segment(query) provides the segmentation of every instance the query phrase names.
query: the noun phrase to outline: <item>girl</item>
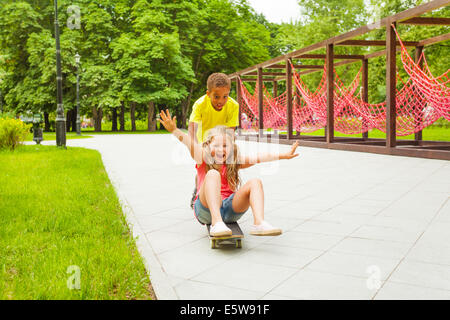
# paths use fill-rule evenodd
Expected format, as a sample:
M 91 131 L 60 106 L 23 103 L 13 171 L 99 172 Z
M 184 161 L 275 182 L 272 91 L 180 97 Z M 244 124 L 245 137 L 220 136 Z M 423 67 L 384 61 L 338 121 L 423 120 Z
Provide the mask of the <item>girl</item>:
M 253 214 L 254 222 L 250 229 L 250 235 L 271 236 L 282 234 L 281 229 L 272 226 L 264 220 L 264 194 L 261 179 L 251 179 L 239 188 L 241 184 L 238 171 L 251 166 L 256 163 L 295 158 L 298 154 L 294 154 L 299 142 L 294 143 L 290 151 L 282 154 L 258 154 L 255 160 L 248 156 L 243 156 L 239 153 L 234 137 L 234 131 L 224 126 L 218 126 L 210 130 L 207 138 L 201 146 L 191 138 L 176 127 L 176 117 L 172 117 L 166 108 L 166 112 L 161 111 L 159 120 L 165 128 L 187 146 L 190 151 L 191 156 L 196 162 L 198 190 L 194 201 L 194 213 L 200 223 L 205 224 L 211 224 L 210 233 L 214 237 L 231 235 L 232 231 L 228 228 L 224 222 L 236 222 L 251 206 Z

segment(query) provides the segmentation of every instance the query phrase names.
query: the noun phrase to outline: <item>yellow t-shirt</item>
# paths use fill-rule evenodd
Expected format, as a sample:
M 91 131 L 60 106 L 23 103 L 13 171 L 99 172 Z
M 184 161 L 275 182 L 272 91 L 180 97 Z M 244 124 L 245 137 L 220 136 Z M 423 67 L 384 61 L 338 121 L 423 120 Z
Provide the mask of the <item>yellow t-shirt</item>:
M 218 125 L 224 125 L 230 127 L 239 127 L 239 105 L 233 98 L 229 97 L 226 103 L 220 111 L 215 110 L 212 105 L 210 98 L 205 94 L 194 103 L 192 112 L 189 121 L 194 122 L 198 124 L 197 134 L 196 132 L 198 142 L 201 143 L 207 136 L 208 130 Z

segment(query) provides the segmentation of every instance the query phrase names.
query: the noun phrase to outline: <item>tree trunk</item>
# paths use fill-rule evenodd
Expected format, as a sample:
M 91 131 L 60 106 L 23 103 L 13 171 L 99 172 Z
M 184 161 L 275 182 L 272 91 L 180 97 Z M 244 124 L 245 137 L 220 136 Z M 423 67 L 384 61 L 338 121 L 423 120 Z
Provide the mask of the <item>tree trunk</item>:
M 120 126 L 120 131 L 125 131 L 125 122 L 124 118 L 125 114 L 125 108 L 124 101 L 121 101 L 120 112 L 119 120 Z
M 154 102 L 149 102 L 148 105 L 148 131 L 152 132 L 155 131 L 156 131 L 156 124 L 155 111 L 155 107 Z
M 49 132 L 51 129 L 50 127 L 49 114 L 48 112 L 44 112 L 44 130 L 45 132 Z
M 187 119 L 190 106 L 191 102 L 191 100 L 194 88 L 194 83 L 191 83 L 191 84 L 188 97 L 182 105 L 182 117 L 183 127 L 185 130 L 185 124 L 187 123 Z
M 92 110 L 94 122 L 94 131 L 100 132 L 103 129 L 101 128 L 102 122 L 103 112 L 101 107 L 97 108 L 98 107 L 93 107 Z
M 159 106 L 161 105 L 157 105 L 155 106 L 156 112 L 156 113 L 160 113 L 160 111 L 164 110 L 163 107 Z M 158 122 L 157 126 L 157 130 L 165 130 L 164 126 L 160 123 L 162 122 Z M 159 128 L 158 126 L 159 123 Z
M 70 132 L 70 127 L 72 122 L 71 121 L 72 113 L 71 115 L 71 110 L 67 110 L 66 115 L 66 132 Z
M 181 127 L 182 129 L 186 129 L 187 115 L 188 104 L 190 100 L 190 97 L 189 97 L 183 101 L 181 107 L 181 123 L 182 121 Z
M 181 112 L 182 112 L 180 108 L 176 108 L 178 109 L 175 109 L 175 113 L 177 125 L 178 128 L 181 128 L 182 126 L 182 116 Z
M 135 114 L 136 109 L 136 105 L 135 102 L 132 102 L 130 105 L 130 113 L 131 127 L 131 131 L 136 131 Z
M 114 132 L 118 131 L 117 128 L 117 108 L 113 108 L 112 111 L 112 131 Z
M 75 108 L 73 109 L 72 110 L 72 132 L 76 132 L 76 128 L 77 114 L 76 108 Z

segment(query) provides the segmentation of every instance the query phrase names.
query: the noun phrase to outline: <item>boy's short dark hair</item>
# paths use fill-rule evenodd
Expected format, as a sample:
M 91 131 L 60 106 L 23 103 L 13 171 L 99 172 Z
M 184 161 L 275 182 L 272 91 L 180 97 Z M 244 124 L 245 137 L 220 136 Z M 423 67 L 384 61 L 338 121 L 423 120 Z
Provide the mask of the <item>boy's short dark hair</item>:
M 217 87 L 227 87 L 231 88 L 231 82 L 227 75 L 222 73 L 213 73 L 208 77 L 207 84 L 207 89 L 210 90 Z

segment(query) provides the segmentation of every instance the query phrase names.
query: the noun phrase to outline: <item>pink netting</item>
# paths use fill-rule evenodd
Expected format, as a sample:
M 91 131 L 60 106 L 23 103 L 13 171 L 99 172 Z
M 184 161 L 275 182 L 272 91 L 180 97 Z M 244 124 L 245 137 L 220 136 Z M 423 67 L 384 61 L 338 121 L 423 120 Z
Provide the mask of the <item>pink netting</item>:
M 422 130 L 436 121 L 440 116 L 450 121 L 450 95 L 448 71 L 438 77 L 433 77 L 430 71 L 424 55 L 422 55 L 424 66 L 423 70 L 410 56 L 397 34 L 401 45 L 401 57 L 403 66 L 409 78 L 406 82 L 397 74 L 397 81 L 403 86 L 396 92 L 396 134 L 400 136 L 409 135 Z M 347 134 L 359 134 L 375 128 L 386 132 L 386 102 L 375 104 L 364 102 L 361 95 L 360 79 L 361 68 L 351 83 L 347 88 L 334 69 L 335 80 L 334 101 L 334 122 L 335 130 Z M 326 105 L 326 69 L 315 92 L 310 91 L 302 80 L 298 72 L 292 67 L 295 87 L 293 94 L 293 129 L 299 132 L 312 132 L 324 127 L 326 123 L 327 110 Z M 287 96 L 286 92 L 274 98 L 263 86 L 263 108 L 264 128 L 285 129 L 287 121 L 286 112 L 286 106 Z M 259 116 L 258 103 L 258 93 L 260 89 L 256 86 L 253 94 L 250 94 L 239 78 L 241 91 L 241 121 L 243 129 L 257 129 Z

